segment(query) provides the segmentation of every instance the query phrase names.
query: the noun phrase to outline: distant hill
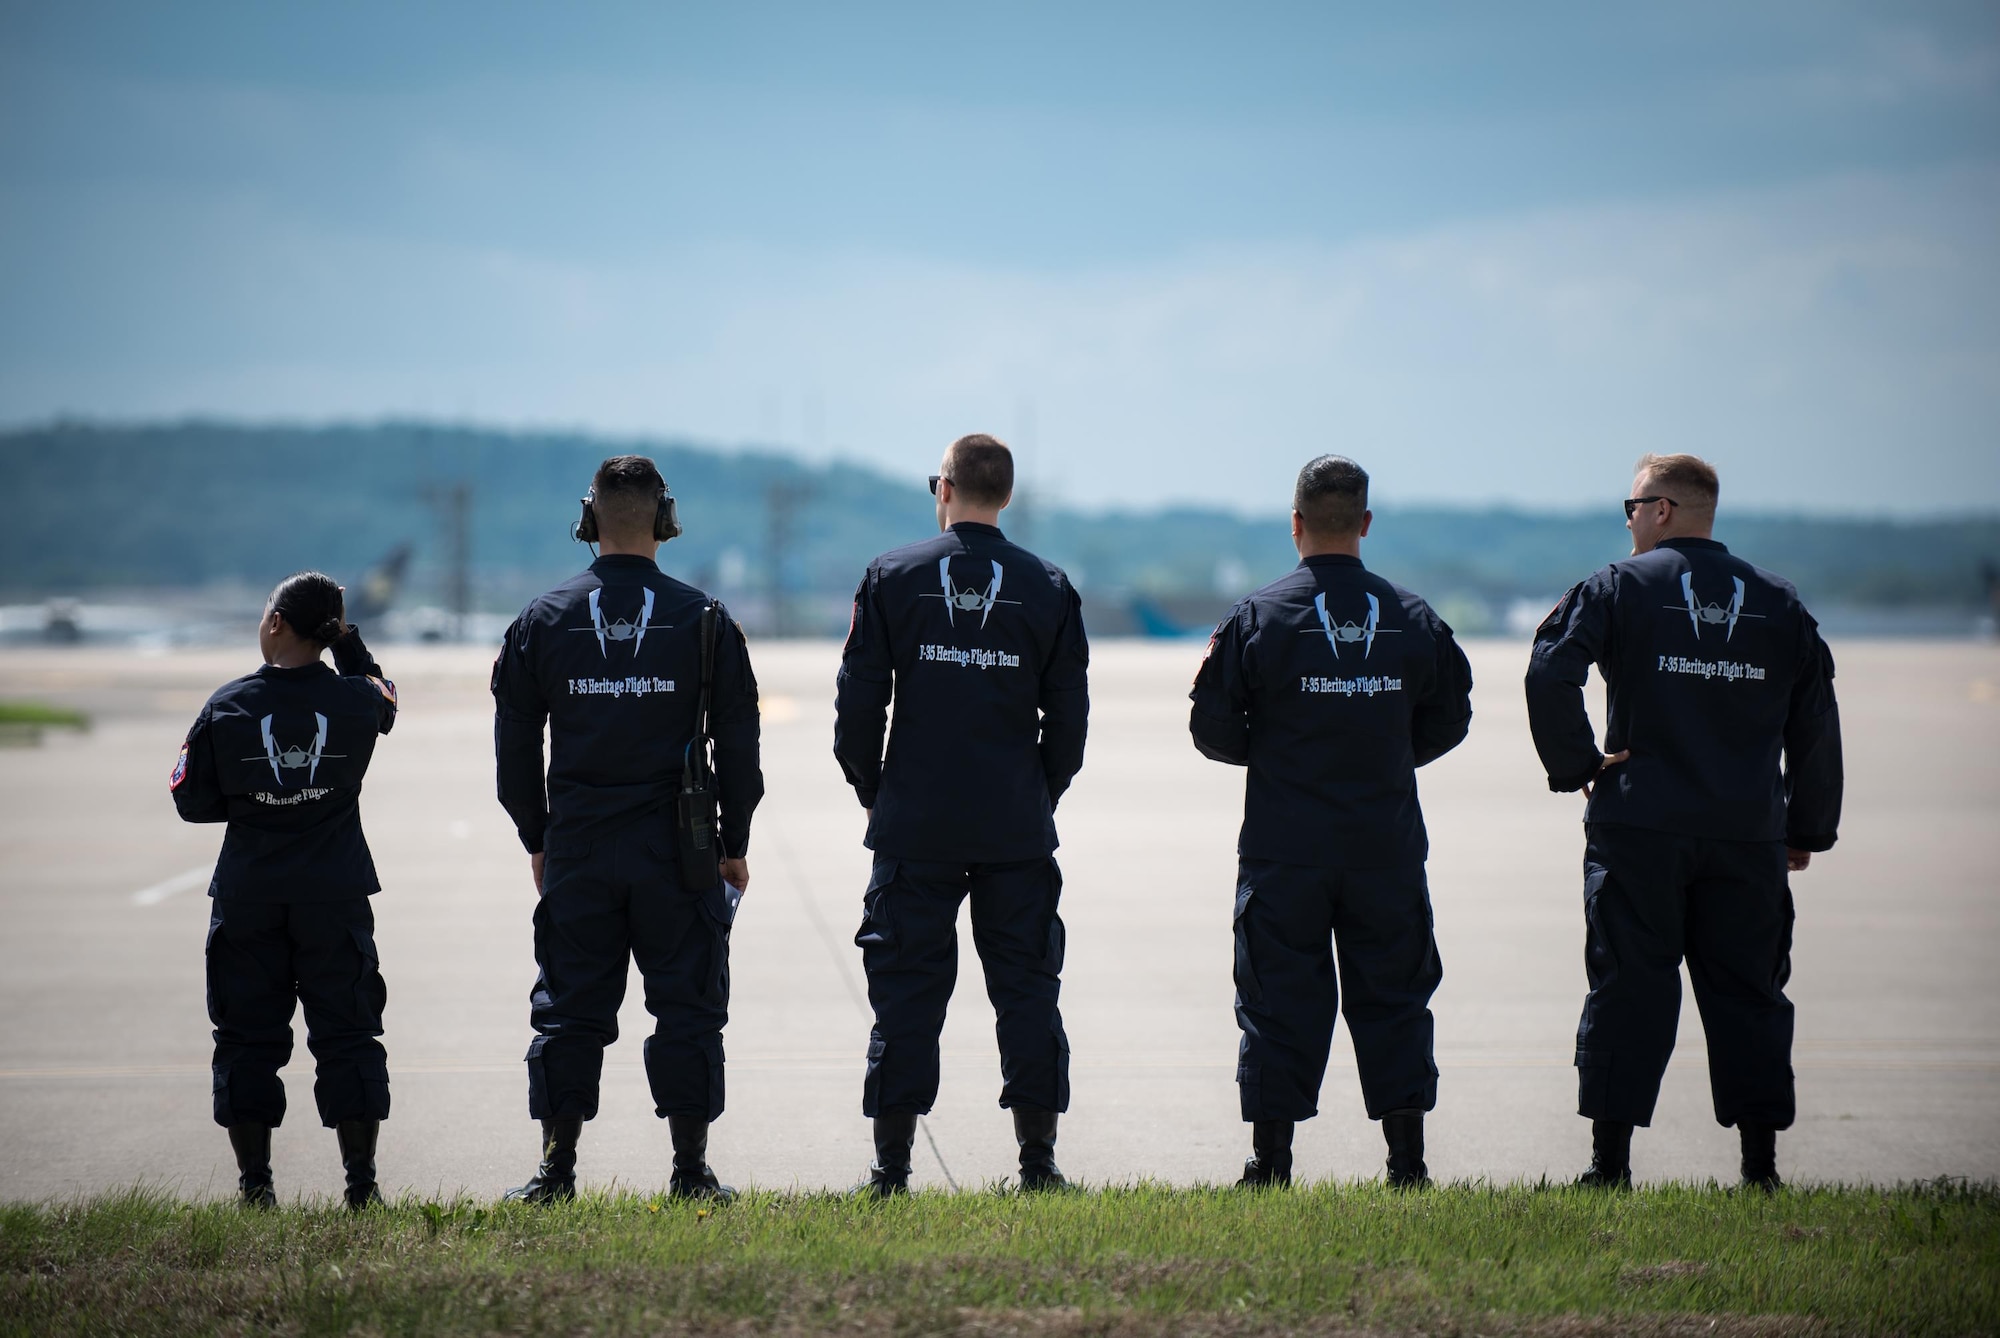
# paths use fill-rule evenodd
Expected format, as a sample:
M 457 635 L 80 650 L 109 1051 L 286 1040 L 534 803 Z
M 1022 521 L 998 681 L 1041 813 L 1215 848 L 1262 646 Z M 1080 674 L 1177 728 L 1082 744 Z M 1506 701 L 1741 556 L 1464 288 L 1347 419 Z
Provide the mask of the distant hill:
M 851 465 L 811 466 L 775 453 L 722 453 L 679 441 L 630 442 L 576 434 L 510 432 L 412 423 L 316 427 L 189 422 L 151 426 L 60 424 L 0 432 L 0 597 L 23 600 L 94 591 L 239 584 L 261 589 L 298 567 L 319 566 L 347 579 L 402 542 L 416 542 L 411 598 L 438 601 L 445 555 L 426 488 L 468 480 L 473 488 L 471 551 L 476 606 L 504 611 L 588 559 L 566 534 L 592 470 L 604 455 L 631 448 L 655 456 L 680 499 L 688 534 L 669 549 L 671 569 L 752 605 L 772 589 L 770 493 L 800 498 L 778 583 L 799 601 L 798 630 L 839 630 L 855 577 L 872 554 L 932 531 L 933 505 L 919 479 L 897 479 Z M 1009 531 L 1070 570 L 1093 603 L 1095 624 L 1114 631 L 1136 597 L 1196 625 L 1294 562 L 1281 505 L 1260 519 L 1192 509 L 1098 515 L 1024 500 L 1008 513 Z M 1366 552 L 1371 566 L 1429 596 L 1470 632 L 1504 622 L 1509 605 L 1545 601 L 1627 547 L 1615 498 L 1598 513 L 1537 515 L 1504 509 L 1389 508 L 1380 513 Z M 1717 537 L 1796 582 L 1811 604 L 1890 611 L 1972 609 L 1984 602 L 1982 564 L 2000 559 L 2000 516 L 1913 521 L 1792 517 L 1725 512 Z

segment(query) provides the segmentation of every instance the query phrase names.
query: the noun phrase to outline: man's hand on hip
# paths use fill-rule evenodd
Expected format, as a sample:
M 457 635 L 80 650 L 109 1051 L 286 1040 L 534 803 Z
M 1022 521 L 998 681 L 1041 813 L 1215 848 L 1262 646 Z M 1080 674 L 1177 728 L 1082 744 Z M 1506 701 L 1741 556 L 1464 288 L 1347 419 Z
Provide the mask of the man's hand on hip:
M 1582 788 L 1587 799 L 1593 794 L 1595 785 L 1602 777 L 1604 771 L 1608 768 L 1628 760 L 1630 756 L 1630 749 L 1625 749 L 1613 754 L 1606 755 L 1601 762 L 1596 776 Z

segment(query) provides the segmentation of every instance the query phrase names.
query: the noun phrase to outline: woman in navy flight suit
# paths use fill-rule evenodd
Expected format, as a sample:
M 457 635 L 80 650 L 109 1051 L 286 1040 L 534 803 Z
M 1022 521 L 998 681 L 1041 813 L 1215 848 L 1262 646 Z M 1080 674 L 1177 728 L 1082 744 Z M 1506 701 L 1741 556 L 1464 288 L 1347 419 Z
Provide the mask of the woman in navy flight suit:
M 239 1167 L 241 1200 L 253 1208 L 275 1206 L 270 1131 L 281 1123 L 287 1106 L 279 1071 L 291 1057 L 294 1003 L 302 1003 L 317 1074 L 314 1093 L 322 1123 L 336 1131 L 351 1209 L 381 1201 L 374 1166 L 379 1123 L 390 1111 L 386 1054 L 379 1040 L 387 991 L 379 970 L 370 897 L 380 887 L 360 822 L 357 799 L 376 739 L 395 724 L 396 692 L 344 616 L 343 588 L 319 572 L 289 576 L 272 594 L 258 632 L 264 666 L 219 688 L 202 709 L 184 742 L 170 782 L 176 807 L 184 821 L 228 823 L 209 893 L 213 900 L 207 940 L 207 1003 L 214 1029 L 213 1116 L 227 1130 Z

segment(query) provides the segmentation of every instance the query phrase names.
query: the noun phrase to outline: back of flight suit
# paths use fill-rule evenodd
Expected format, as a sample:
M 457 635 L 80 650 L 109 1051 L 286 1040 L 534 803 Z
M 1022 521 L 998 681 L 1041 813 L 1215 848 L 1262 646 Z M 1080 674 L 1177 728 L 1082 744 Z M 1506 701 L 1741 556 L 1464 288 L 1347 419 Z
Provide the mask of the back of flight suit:
M 509 628 L 493 670 L 499 796 L 529 853 L 545 853 L 543 888 L 534 916 L 537 979 L 531 994 L 532 1041 L 527 1054 L 530 1114 L 536 1118 L 595 1117 L 604 1047 L 615 1041 L 630 959 L 638 964 L 655 1027 L 643 1050 L 656 1115 L 716 1119 L 724 1107 L 723 1027 L 728 1019 L 731 904 L 722 883 L 697 894 L 683 889 L 674 819 L 674 802 L 695 728 L 701 676 L 699 631 L 707 595 L 660 572 L 652 559 L 608 554 L 577 577 L 531 603 Z M 746 856 L 752 812 L 762 795 L 757 690 L 741 629 L 717 605 L 711 716 L 723 856 Z M 543 726 L 551 746 L 544 775 Z
M 1831 656 L 1792 585 L 1743 561 L 1712 540 L 1676 537 L 1639 556 L 1611 564 L 1566 593 L 1538 630 L 1526 682 L 1531 727 L 1552 791 L 1573 791 L 1595 782 L 1586 810 L 1585 886 L 1587 995 L 1575 1045 L 1581 1115 L 1621 1125 L 1649 1125 L 1678 1026 L 1681 960 L 1685 956 L 1707 1036 L 1713 1103 L 1719 1123 L 1787 1129 L 1796 1115 L 1791 1051 L 1793 1009 L 1783 990 L 1789 976 L 1793 917 L 1785 850 L 1825 851 L 1836 841 L 1843 771 Z M 1607 752 L 1630 751 L 1630 759 L 1602 770 L 1581 691 L 1594 664 L 1608 686 Z
M 1242 1035 L 1237 1075 L 1243 1120 L 1294 1122 L 1315 1116 L 1337 1014 L 1345 1009 L 1368 1115 L 1433 1109 L 1437 1082 L 1429 1001 L 1441 979 L 1425 873 L 1427 842 L 1414 771 L 1457 745 L 1469 731 L 1471 674 L 1449 627 L 1418 597 L 1367 571 L 1357 557 L 1316 555 L 1238 604 L 1215 632 L 1191 692 L 1190 732 L 1204 756 L 1248 768 L 1234 917 L 1236 1013 Z
M 177 810 L 187 822 L 228 822 L 209 893 L 213 901 L 206 948 L 208 1009 L 214 1027 L 213 1114 L 219 1126 L 280 1126 L 287 1107 L 280 1071 L 291 1058 L 293 1007 L 302 1003 L 316 1068 L 315 1099 L 322 1122 L 330 1128 L 351 1120 L 381 1120 L 389 1113 L 388 1072 L 381 1037 L 387 992 L 379 968 L 369 896 L 381 889 L 359 819 L 358 798 L 376 739 L 395 724 L 397 694 L 354 631 L 331 646 L 335 666 L 265 667 L 216 691 L 188 733 L 170 783 Z
M 1082 764 L 1088 713 L 1088 649 L 1077 594 L 1062 571 L 1008 541 L 994 526 L 962 521 L 937 537 L 890 552 L 872 563 L 856 592 L 853 619 L 838 678 L 835 754 L 870 818 L 866 843 L 876 854 L 858 935 L 874 1014 L 862 1108 L 868 1117 L 928 1113 L 940 1087 L 938 1042 L 957 972 L 956 915 L 970 897 L 974 937 L 997 1020 L 1004 1108 L 1058 1113 L 1067 1110 L 1069 1049 L 1058 1006 L 1064 943 L 1053 809 Z

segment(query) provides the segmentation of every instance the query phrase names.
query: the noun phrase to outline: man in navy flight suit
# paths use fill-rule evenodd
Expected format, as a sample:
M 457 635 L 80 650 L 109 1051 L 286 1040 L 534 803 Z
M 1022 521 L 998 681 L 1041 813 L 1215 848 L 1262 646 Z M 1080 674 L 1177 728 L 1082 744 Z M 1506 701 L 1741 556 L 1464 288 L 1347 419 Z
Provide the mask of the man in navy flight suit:
M 1397 1188 L 1427 1184 L 1422 1117 L 1437 1101 L 1430 998 L 1442 978 L 1424 869 L 1428 848 L 1414 772 L 1462 742 L 1469 730 L 1471 673 L 1450 629 L 1421 598 L 1364 569 L 1358 551 L 1372 524 L 1366 472 L 1351 460 L 1329 454 L 1309 462 L 1297 476 L 1291 534 L 1302 561 L 1293 571 L 1242 600 L 1216 630 L 1191 691 L 1190 727 L 1196 747 L 1213 760 L 1248 767 L 1234 915 L 1236 1014 L 1242 1034 L 1237 1078 L 1243 1119 L 1252 1125 L 1253 1152 L 1239 1184 L 1252 1187 L 1290 1184 L 1295 1123 L 1315 1116 L 1338 1009 L 1347 1017 L 1368 1116 L 1381 1121 L 1388 1149 L 1387 1180 Z
M 1057 1004 L 1064 953 L 1053 809 L 1082 764 L 1086 734 L 1088 650 L 1077 593 L 1061 570 L 1006 540 L 997 523 L 1012 495 L 1013 463 L 1008 447 L 987 435 L 954 441 L 932 483 L 941 534 L 876 558 L 859 585 L 837 685 L 836 757 L 869 817 L 866 842 L 875 860 L 858 935 L 875 1019 L 868 1050 L 862 1112 L 872 1119 L 876 1157 L 863 1191 L 882 1196 L 906 1192 L 917 1120 L 932 1108 L 939 1086 L 939 1037 L 957 973 L 956 915 L 969 895 L 974 937 L 995 1011 L 1003 1080 L 999 1104 L 1013 1112 L 1023 1189 L 1061 1188 L 1065 1183 L 1053 1157 L 1058 1115 L 1069 1104 L 1068 1045 Z M 893 699 L 894 718 L 884 747 L 885 720 Z
M 1712 1097 L 1718 1122 L 1739 1129 L 1744 1184 L 1777 1189 L 1776 1133 L 1794 1122 L 1793 1008 L 1786 995 L 1794 914 L 1787 878 L 1835 843 L 1842 795 L 1841 747 L 1831 655 L 1791 584 L 1736 557 L 1711 537 L 1719 490 L 1714 468 L 1691 455 L 1644 456 L 1625 507 L 1634 552 L 1566 592 L 1538 630 L 1525 683 L 1531 728 L 1553 792 L 1585 791 L 1586 996 L 1576 1042 L 1580 1114 L 1593 1121 L 1593 1160 L 1579 1184 L 1629 1186 L 1632 1128 L 1649 1124 L 1676 1034 L 1685 956 L 1707 1038 Z M 1581 692 L 1594 664 L 1609 692 L 1605 755 L 1595 744 Z
M 752 813 L 762 795 L 757 688 L 740 628 L 716 605 L 712 718 L 716 781 L 720 794 L 720 880 L 703 892 L 684 889 L 673 817 L 685 759 L 694 734 L 701 679 L 700 629 L 708 596 L 658 570 L 659 543 L 680 533 L 676 505 L 651 459 L 629 455 L 606 459 L 596 474 L 576 535 L 601 544 L 591 568 L 530 603 L 509 628 L 492 674 L 499 797 L 529 854 L 539 900 L 533 921 L 538 977 L 531 996 L 532 1041 L 528 1053 L 530 1114 L 543 1124 L 543 1160 L 535 1177 L 508 1196 L 540 1203 L 573 1196 L 580 1126 L 597 1113 L 603 1049 L 616 1039 L 630 956 L 639 966 L 655 1028 L 643 1049 L 656 1114 L 668 1121 L 674 1153 L 670 1192 L 678 1196 L 728 1197 L 705 1161 L 709 1127 L 724 1107 L 723 1027 L 727 1017 L 732 897 L 748 886 L 747 851 Z M 551 743 L 545 782 L 542 741 L 545 722 Z

